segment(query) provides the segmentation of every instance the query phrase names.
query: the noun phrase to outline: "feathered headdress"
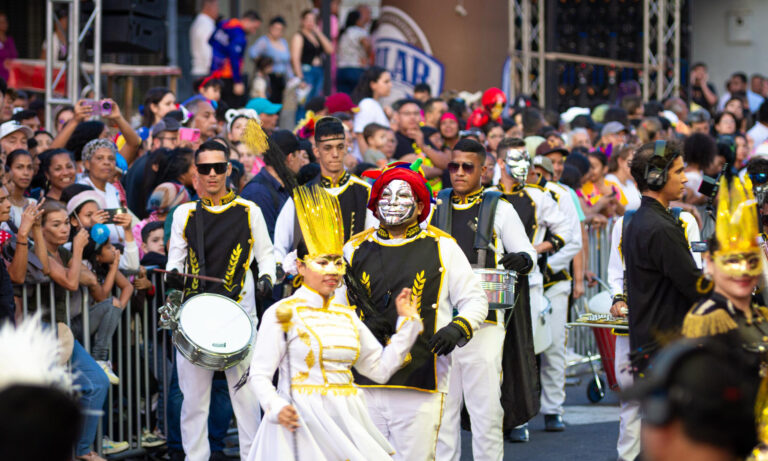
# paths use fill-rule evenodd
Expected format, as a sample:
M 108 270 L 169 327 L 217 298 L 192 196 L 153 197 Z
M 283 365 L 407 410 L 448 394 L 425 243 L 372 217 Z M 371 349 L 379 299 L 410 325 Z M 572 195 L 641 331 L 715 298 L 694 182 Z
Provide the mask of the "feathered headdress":
M 261 155 L 269 148 L 267 135 L 262 128 L 259 120 L 251 118 L 249 118 L 242 136 L 242 140 L 254 154 Z
M 716 235 L 719 246 L 718 250 L 714 253 L 716 263 L 722 270 L 733 275 L 757 275 L 761 273 L 760 248 L 758 242 L 758 227 L 756 203 L 751 187 L 746 187 L 739 178 L 734 177 L 730 189 L 724 176 L 720 181 L 717 203 L 716 230 Z
M 344 234 L 341 210 L 338 200 L 317 184 L 310 187 L 300 186 L 295 189 L 293 196 L 299 223 L 308 252 L 308 256 L 310 259 L 323 255 L 341 255 L 344 241 Z

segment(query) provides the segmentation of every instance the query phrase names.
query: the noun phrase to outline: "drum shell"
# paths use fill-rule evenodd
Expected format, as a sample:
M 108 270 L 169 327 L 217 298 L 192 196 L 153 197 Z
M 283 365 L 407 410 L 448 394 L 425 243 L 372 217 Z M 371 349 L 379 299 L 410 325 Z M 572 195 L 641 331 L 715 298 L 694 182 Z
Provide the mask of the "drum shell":
M 482 287 L 485 292 L 488 299 L 489 309 L 510 309 L 514 308 L 515 296 L 515 284 L 517 276 L 516 272 L 498 269 L 485 269 L 475 268 L 473 271 L 479 279 Z

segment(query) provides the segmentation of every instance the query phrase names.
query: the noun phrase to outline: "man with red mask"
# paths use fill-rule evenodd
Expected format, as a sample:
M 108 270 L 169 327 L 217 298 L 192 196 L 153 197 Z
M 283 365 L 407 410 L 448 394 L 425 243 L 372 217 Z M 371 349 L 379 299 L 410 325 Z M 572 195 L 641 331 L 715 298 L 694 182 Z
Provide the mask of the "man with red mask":
M 358 374 L 355 380 L 364 390 L 369 412 L 378 428 L 396 449 L 392 459 L 414 461 L 435 459 L 435 449 L 448 383 L 451 360 L 448 354 L 457 346 L 465 345 L 486 317 L 488 310 L 487 298 L 464 253 L 450 235 L 431 226 L 420 226 L 429 216 L 431 195 L 424 178 L 418 171 L 419 161 L 413 164 L 399 163 L 382 172 L 372 187 L 368 208 L 374 212 L 380 224 L 352 237 L 343 250 L 349 265 L 348 274 L 360 283 L 374 312 L 366 312 L 358 306 L 361 316 L 384 345 L 394 332 L 396 323 L 395 296 L 404 286 L 412 289 L 412 302 L 416 303 L 425 326 L 401 369 L 386 383 L 379 385 Z

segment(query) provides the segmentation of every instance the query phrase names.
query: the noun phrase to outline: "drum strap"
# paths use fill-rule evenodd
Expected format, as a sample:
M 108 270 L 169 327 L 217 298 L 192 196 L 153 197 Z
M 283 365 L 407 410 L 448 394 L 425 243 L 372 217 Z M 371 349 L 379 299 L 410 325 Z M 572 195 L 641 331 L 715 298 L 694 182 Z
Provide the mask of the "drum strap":
M 493 228 L 495 215 L 498 202 L 503 193 L 496 191 L 491 191 L 485 190 L 482 199 L 478 213 L 477 229 L 474 243 L 474 247 L 478 252 L 478 256 L 477 267 L 486 267 L 486 259 L 489 242 L 493 242 Z
M 204 225 L 203 221 L 204 217 L 204 213 L 202 205 L 202 200 L 198 200 L 196 206 L 196 216 L 195 225 L 196 241 L 198 254 L 198 258 L 200 270 L 200 275 L 206 275 L 205 271 L 206 265 L 205 258 L 204 235 Z M 205 292 L 205 280 L 200 279 L 200 286 L 201 292 Z
M 437 197 L 436 215 L 433 221 L 436 227 L 450 234 L 452 229 L 452 209 L 451 198 L 452 188 L 446 188 L 439 191 Z

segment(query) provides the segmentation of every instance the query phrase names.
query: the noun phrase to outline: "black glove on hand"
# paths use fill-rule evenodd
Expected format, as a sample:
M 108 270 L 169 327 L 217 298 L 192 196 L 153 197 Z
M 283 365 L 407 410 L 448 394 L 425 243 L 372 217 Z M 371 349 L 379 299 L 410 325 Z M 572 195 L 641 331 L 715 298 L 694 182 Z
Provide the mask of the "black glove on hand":
M 284 281 L 286 274 L 283 268 L 282 269 L 282 264 L 278 263 L 276 265 L 276 279 L 277 283 L 281 283 Z
M 169 273 L 165 274 L 165 281 L 166 289 L 184 290 L 184 277 L 180 275 L 178 269 L 174 269 Z
M 508 253 L 503 256 L 500 261 L 505 269 L 525 273 L 532 267 L 532 262 L 530 256 L 524 252 L 520 252 L 516 253 Z
M 454 321 L 437 331 L 430 340 L 428 344 L 430 351 L 438 355 L 448 355 L 457 345 L 462 346 L 466 344 L 471 337 L 471 330 L 468 324 L 464 319 L 457 317 Z
M 273 287 L 270 275 L 262 275 L 257 282 L 256 287 L 257 295 L 262 298 L 272 298 L 272 291 Z

